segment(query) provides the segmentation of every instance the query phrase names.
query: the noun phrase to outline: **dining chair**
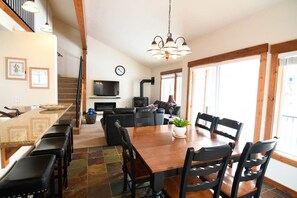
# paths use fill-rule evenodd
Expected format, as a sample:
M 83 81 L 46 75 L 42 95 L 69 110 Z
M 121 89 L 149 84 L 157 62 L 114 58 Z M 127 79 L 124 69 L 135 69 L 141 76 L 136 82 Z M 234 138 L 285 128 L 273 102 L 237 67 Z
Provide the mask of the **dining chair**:
M 213 132 L 220 135 L 224 136 L 235 141 L 239 141 L 238 140 L 240 136 L 243 125 L 243 123 L 233 120 L 225 118 L 221 118 L 223 119 L 217 119 L 216 122 Z
M 260 197 L 263 181 L 265 174 L 267 168 L 272 154 L 276 146 L 277 142 L 277 138 L 275 138 L 270 140 L 260 141 L 254 144 L 250 142 L 247 142 L 240 157 L 237 168 L 227 168 L 221 189 L 221 196 L 227 198 L 239 198 L 252 197 L 256 198 Z M 212 175 L 208 179 L 210 182 L 216 175 Z
M 155 114 L 154 112 L 144 111 L 142 112 L 136 112 L 135 115 L 135 126 L 151 126 L 155 125 Z
M 178 197 L 181 198 L 188 197 L 186 198 L 199 197 L 219 197 L 224 174 L 230 157 L 232 152 L 232 148 L 229 144 L 210 147 L 204 147 L 197 151 L 195 151 L 193 147 L 187 149 L 186 155 L 182 172 L 182 175 L 173 176 L 165 179 L 164 184 L 164 193 L 168 196 L 172 198 Z M 212 173 L 216 174 L 216 177 L 211 181 L 204 181 L 199 178 Z M 211 189 L 215 189 L 212 192 Z
M 123 156 L 122 168 L 124 175 L 124 182 L 123 191 L 126 191 L 128 186 L 131 192 L 131 197 L 135 198 L 136 194 L 136 185 L 138 184 L 142 184 L 147 182 L 150 181 L 150 174 L 148 169 L 144 163 L 135 153 L 132 144 L 131 144 L 129 135 L 126 128 L 125 128 L 121 126 L 119 121 L 118 120 L 114 123 L 120 133 L 122 145 L 122 158 Z M 130 181 L 128 181 L 128 176 L 130 177 Z
M 213 116 L 209 114 L 203 113 L 198 112 L 197 118 L 196 119 L 195 126 L 197 126 L 201 128 L 205 129 L 211 132 L 213 131 L 216 123 L 217 117 Z

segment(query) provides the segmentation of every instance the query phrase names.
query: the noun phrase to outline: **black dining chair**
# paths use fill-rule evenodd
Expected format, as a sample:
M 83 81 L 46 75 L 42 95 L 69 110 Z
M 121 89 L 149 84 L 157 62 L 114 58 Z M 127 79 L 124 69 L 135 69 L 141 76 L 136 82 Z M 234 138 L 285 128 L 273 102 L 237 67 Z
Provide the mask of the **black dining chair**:
M 224 179 L 221 189 L 221 196 L 228 198 L 239 198 L 252 197 L 256 198 L 260 197 L 263 181 L 265 174 L 267 168 L 272 154 L 276 146 L 277 142 L 277 138 L 275 138 L 270 140 L 260 141 L 254 144 L 250 142 L 247 142 L 240 157 L 237 168 L 227 168 Z M 212 180 L 216 175 L 211 175 L 207 180 Z
M 220 146 L 208 147 L 204 147 L 197 151 L 194 150 L 194 148 L 188 148 L 185 159 L 183 168 L 182 175 L 173 176 L 165 179 L 164 184 L 164 193 L 168 196 L 172 198 L 197 197 L 213 197 L 218 198 L 219 196 L 224 174 L 229 160 L 232 152 L 232 149 L 230 145 L 218 145 Z M 199 178 L 212 173 L 213 173 L 217 176 L 211 181 L 204 181 Z M 213 191 L 210 190 L 213 189 Z
M 153 112 L 145 111 L 141 112 L 143 111 L 139 112 L 136 112 L 135 115 L 135 126 L 151 126 L 156 125 L 155 122 L 155 113 Z
M 142 160 L 135 153 L 133 149 L 133 147 L 130 141 L 129 135 L 126 128 L 125 128 L 121 126 L 119 121 L 118 120 L 114 123 L 120 133 L 122 145 L 122 158 L 123 156 L 122 168 L 124 175 L 124 182 L 123 191 L 126 191 L 128 186 L 131 192 L 131 197 L 134 198 L 136 195 L 136 185 L 139 184 L 145 183 L 149 181 L 150 181 L 150 173 L 148 169 Z M 128 180 L 128 175 L 130 178 L 130 180 Z
M 195 124 L 195 126 L 197 126 L 201 128 L 205 129 L 211 132 L 213 131 L 216 123 L 217 117 L 213 116 L 209 114 L 203 113 L 198 112 Z
M 238 140 L 240 136 L 243 125 L 243 123 L 233 120 L 225 118 L 221 118 L 223 119 L 217 119 L 216 122 L 213 132 L 219 135 L 221 135 L 230 139 L 235 140 L 233 141 L 238 141 Z

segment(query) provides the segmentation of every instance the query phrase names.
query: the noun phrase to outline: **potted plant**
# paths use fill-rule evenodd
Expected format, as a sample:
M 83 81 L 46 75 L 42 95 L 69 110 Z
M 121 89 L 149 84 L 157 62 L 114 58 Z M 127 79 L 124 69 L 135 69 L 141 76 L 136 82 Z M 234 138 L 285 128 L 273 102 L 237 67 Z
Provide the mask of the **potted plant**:
M 176 117 L 173 119 L 173 123 L 175 126 L 173 130 L 174 130 L 176 136 L 183 137 L 186 131 L 186 126 L 190 124 L 191 123 L 187 120 L 183 119 L 179 117 Z

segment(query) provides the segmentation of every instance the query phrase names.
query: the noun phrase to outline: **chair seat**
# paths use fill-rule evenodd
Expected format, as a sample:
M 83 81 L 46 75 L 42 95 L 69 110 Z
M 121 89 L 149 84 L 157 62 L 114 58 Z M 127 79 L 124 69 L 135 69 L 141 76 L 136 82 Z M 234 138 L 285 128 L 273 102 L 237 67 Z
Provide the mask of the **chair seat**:
M 37 156 L 29 156 L 18 160 L 11 170 L 8 173 L 0 182 L 0 197 L 10 196 L 11 197 L 15 196 L 24 195 L 34 194 L 47 191 L 49 186 L 49 182 L 54 168 L 55 159 L 55 155 L 41 155 Z
M 235 172 L 237 167 L 235 166 L 236 167 L 229 168 L 229 167 L 227 168 L 225 173 L 223 182 L 221 188 L 221 192 L 228 196 L 229 197 L 231 197 L 231 192 L 234 179 Z M 241 197 L 257 190 L 257 189 L 255 186 L 255 182 L 253 181 L 248 181 L 246 182 L 241 182 L 240 187 L 238 190 L 238 197 Z M 214 176 L 216 175 L 212 174 L 210 175 L 205 177 L 208 181 L 216 177 Z
M 57 158 L 63 158 L 64 156 L 64 154 L 67 148 L 67 138 L 63 137 L 52 137 L 54 138 L 49 138 L 41 139 L 40 143 L 38 145 L 31 153 L 31 155 L 35 155 L 50 154 L 55 154 Z
M 135 168 L 135 176 L 137 180 L 145 179 L 149 177 L 150 175 L 149 171 L 146 166 L 145 166 L 143 161 L 140 160 L 142 159 L 137 158 L 135 160 L 134 158 Z M 127 164 L 129 174 L 130 172 L 131 174 L 131 167 L 128 162 Z
M 63 125 L 56 125 L 58 126 L 53 126 L 44 134 L 42 138 L 55 137 L 65 137 L 65 136 L 69 137 L 70 135 L 71 130 L 69 126 Z
M 181 183 L 181 176 L 179 175 L 177 176 L 175 176 L 167 178 L 164 181 L 164 190 L 166 193 L 170 198 L 179 198 L 180 189 Z M 206 190 L 205 190 L 194 192 L 187 192 L 186 195 L 187 198 L 207 197 L 212 198 L 213 196 L 212 192 L 208 189 Z M 188 185 L 189 183 L 193 184 L 202 183 L 202 181 L 196 177 L 190 177 L 188 181 Z

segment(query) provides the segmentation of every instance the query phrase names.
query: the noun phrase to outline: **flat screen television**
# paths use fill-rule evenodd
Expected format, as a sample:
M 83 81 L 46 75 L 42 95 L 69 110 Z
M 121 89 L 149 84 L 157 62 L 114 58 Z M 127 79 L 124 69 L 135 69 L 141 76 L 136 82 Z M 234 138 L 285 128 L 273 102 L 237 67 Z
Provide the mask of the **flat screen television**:
M 98 80 L 94 80 L 94 95 L 99 96 L 115 96 L 119 95 L 119 81 L 110 81 Z

